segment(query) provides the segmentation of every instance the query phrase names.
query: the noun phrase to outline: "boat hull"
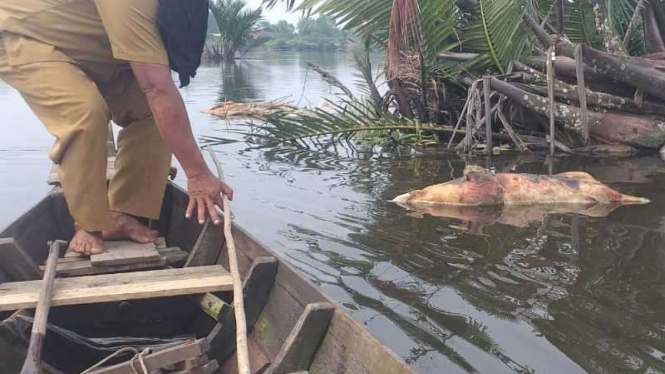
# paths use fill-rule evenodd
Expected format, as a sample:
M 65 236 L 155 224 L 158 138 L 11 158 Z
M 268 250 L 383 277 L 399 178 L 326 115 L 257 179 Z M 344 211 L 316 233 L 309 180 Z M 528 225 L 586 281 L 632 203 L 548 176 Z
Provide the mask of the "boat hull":
M 240 271 L 245 281 L 245 299 L 252 352 L 256 361 L 266 361 L 262 371 L 275 374 L 292 366 L 307 371 L 311 374 L 335 373 L 372 374 L 405 374 L 414 372 L 407 364 L 287 263 L 240 227 L 234 225 L 233 232 L 238 250 Z M 193 296 L 187 296 L 53 308 L 49 323 L 81 336 L 68 339 L 50 330 L 46 337 L 43 359 L 64 374 L 79 372 L 106 356 L 114 345 L 104 346 L 118 336 L 130 338 L 171 339 L 175 337 L 207 338 L 211 346 L 208 356 L 218 360 L 223 372 L 233 372 L 234 348 L 233 312 L 225 314 L 223 323 L 219 323 L 201 310 Z M 169 183 L 159 221 L 153 222 L 153 227 L 165 237 L 169 246 L 176 246 L 190 253 L 191 265 L 229 265 L 219 227 L 205 228 L 186 218 L 187 194 L 176 185 Z M 73 223 L 60 189 L 56 187 L 46 198 L 0 233 L 0 238 L 12 237 L 36 263 L 43 264 L 47 255 L 47 240 L 69 240 L 73 234 Z M 7 314 L 0 316 L 0 339 L 24 342 L 29 323 L 12 321 Z M 0 282 L 12 280 L 0 267 Z M 228 302 L 229 294 L 219 295 Z M 321 324 L 311 323 L 323 317 Z M 23 357 L 14 357 L 19 362 Z

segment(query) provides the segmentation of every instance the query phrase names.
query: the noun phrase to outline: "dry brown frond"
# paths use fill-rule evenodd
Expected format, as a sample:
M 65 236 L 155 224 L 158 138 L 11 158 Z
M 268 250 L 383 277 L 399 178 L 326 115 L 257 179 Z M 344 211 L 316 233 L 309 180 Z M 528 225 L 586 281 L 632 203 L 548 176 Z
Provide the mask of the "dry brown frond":
M 420 20 L 420 12 L 418 0 L 394 0 L 392 9 L 389 34 L 387 64 L 386 65 L 386 72 L 388 79 L 395 78 L 399 73 L 399 68 L 401 60 L 401 53 L 403 48 L 409 49 L 410 45 L 410 39 L 412 38 L 416 51 L 422 55 L 422 36 Z

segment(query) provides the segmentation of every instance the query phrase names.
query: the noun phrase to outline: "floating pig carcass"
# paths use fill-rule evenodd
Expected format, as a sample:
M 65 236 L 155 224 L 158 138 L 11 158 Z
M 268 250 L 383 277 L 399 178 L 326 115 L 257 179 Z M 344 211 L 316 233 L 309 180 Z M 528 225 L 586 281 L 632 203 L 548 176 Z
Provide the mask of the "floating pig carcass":
M 644 204 L 651 203 L 649 199 L 626 195 L 614 190 L 600 182 L 587 173 L 581 172 L 568 172 L 551 176 L 530 174 L 506 173 L 495 174 L 484 168 L 473 166 L 466 169 L 463 177 L 444 183 L 435 185 L 398 196 L 393 201 L 401 205 L 415 206 L 424 205 L 485 206 L 528 204 Z

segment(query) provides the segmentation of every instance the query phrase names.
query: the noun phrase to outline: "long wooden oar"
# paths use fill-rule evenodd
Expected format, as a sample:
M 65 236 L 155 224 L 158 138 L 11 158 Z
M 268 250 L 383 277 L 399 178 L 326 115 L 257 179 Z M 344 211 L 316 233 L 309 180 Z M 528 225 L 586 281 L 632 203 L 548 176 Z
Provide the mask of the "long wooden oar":
M 246 319 L 244 305 L 243 284 L 240 275 L 238 267 L 235 243 L 232 233 L 232 217 L 229 200 L 227 196 L 223 194 L 224 228 L 224 234 L 228 251 L 230 269 L 233 281 L 234 301 L 234 308 L 236 323 L 237 361 L 239 374 L 250 374 L 250 368 L 247 337 Z M 225 183 L 225 178 L 221 163 L 209 145 L 208 150 L 216 166 L 219 179 Z
M 60 252 L 60 248 L 67 244 L 61 241 L 55 241 L 50 244 L 49 255 L 46 264 L 38 302 L 31 332 L 30 342 L 25 361 L 20 374 L 42 374 L 41 361 L 41 350 L 46 332 L 47 321 L 50 308 L 56 271 L 56 267 Z

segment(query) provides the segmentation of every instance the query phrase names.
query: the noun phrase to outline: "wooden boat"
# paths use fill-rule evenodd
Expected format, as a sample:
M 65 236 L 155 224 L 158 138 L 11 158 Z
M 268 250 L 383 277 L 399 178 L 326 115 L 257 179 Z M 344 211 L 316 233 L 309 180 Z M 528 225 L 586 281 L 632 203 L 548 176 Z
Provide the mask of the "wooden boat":
M 239 253 L 239 266 L 244 278 L 245 304 L 250 343 L 253 373 L 366 374 L 405 374 L 414 372 L 408 365 L 338 306 L 276 255 L 238 226 L 232 228 Z M 52 307 L 42 356 L 49 372 L 69 374 L 80 373 L 124 344 L 140 347 L 165 345 L 186 338 L 206 339 L 209 345 L 208 356 L 217 360 L 222 373 L 235 373 L 235 323 L 229 302 L 232 296 L 229 292 L 203 295 L 187 295 L 79 305 Z M 221 229 L 209 223 L 201 226 L 194 220 L 186 220 L 184 214 L 188 198 L 183 190 L 169 182 L 165 196 L 160 220 L 151 224 L 165 237 L 169 247 L 178 247 L 187 252 L 187 259 L 173 264 L 174 267 L 220 264 L 229 269 Z M 47 242 L 56 239 L 69 240 L 73 234 L 73 223 L 60 187 L 54 187 L 51 193 L 33 208 L 0 233 L 0 238 L 10 238 L 29 258 L 23 260 L 43 265 L 47 255 Z M 23 360 L 22 351 L 30 324 L 30 311 L 0 314 L 0 372 L 4 374 L 18 373 Z M 7 262 L 20 260 L 6 260 L 0 245 L 0 283 L 14 280 Z

